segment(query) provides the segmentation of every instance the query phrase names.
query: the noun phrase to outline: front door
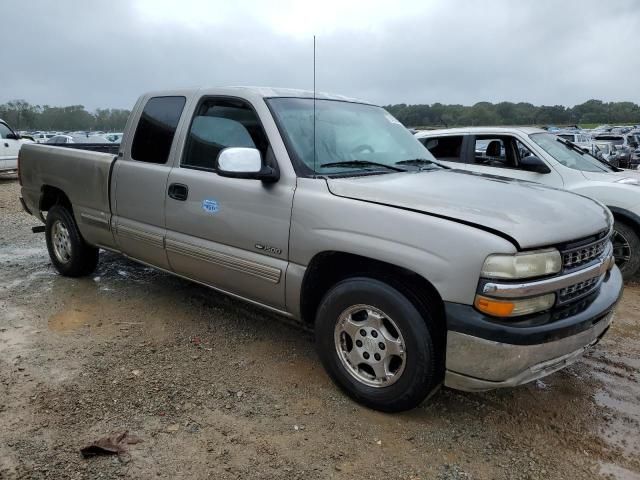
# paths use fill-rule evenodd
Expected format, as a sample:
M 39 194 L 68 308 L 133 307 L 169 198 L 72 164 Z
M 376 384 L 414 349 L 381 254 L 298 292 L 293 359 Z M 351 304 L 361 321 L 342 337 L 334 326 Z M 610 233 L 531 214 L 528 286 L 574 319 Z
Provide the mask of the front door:
M 285 306 L 284 278 L 288 259 L 288 242 L 292 203 L 295 185 L 284 179 L 268 185 L 258 180 L 238 179 L 219 176 L 216 171 L 218 154 L 226 147 L 258 148 L 264 161 L 277 166 L 268 139 L 257 115 L 251 106 L 242 100 L 214 97 L 207 97 L 197 106 L 186 137 L 180 163 L 171 170 L 168 181 L 166 207 L 166 250 L 171 267 L 177 273 L 233 294 L 281 309 Z
M 112 222 L 119 249 L 128 256 L 161 268 L 169 269 L 164 245 L 165 235 L 165 208 L 167 181 L 171 167 L 170 161 L 174 136 L 186 101 L 184 96 L 151 97 L 146 103 L 141 114 L 132 143 L 125 147 L 122 158 L 115 162 L 114 178 L 115 184 L 114 194 L 115 200 L 114 216 Z
M 559 173 L 549 165 L 550 173 L 539 173 L 525 170 L 519 166 L 520 159 L 534 153 L 523 142 L 514 136 L 508 135 L 469 135 L 469 139 L 472 144 L 472 148 L 468 150 L 470 157 L 465 164 L 458 167 L 477 172 L 535 182 L 559 188 L 563 188 L 563 180 Z

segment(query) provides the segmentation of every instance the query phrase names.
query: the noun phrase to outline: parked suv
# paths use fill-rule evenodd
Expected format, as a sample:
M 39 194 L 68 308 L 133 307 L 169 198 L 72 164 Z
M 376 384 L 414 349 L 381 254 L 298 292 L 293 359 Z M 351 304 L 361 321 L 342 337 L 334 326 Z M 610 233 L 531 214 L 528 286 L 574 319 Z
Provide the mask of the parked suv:
M 540 129 L 525 127 L 471 127 L 465 128 L 419 132 L 416 136 L 435 157 L 445 165 L 457 169 L 531 181 L 554 187 L 561 188 L 598 200 L 611 209 L 615 219 L 615 227 L 612 240 L 617 263 L 626 279 L 630 278 L 640 269 L 640 176 L 636 171 L 622 170 L 598 160 L 578 147 L 564 139 Z M 479 144 L 488 144 L 484 153 L 475 147 Z

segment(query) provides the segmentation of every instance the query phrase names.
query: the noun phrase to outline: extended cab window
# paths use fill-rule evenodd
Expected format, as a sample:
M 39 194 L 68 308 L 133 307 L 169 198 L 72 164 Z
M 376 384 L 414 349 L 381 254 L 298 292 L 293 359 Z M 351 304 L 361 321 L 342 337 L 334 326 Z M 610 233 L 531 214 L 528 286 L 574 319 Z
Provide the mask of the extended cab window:
M 211 170 L 215 170 L 217 166 L 217 158 L 223 149 L 231 147 L 257 148 L 261 153 L 263 158 L 267 156 L 268 141 L 258 117 L 252 108 L 243 101 L 234 99 L 213 99 L 204 100 L 197 110 L 190 127 L 183 156 L 181 162 L 181 167 Z
M 463 140 L 463 136 L 446 136 L 444 137 L 437 137 L 423 138 L 419 139 L 435 158 L 442 161 L 461 162 L 465 162 L 461 157 L 462 146 Z
M 165 97 L 155 97 L 148 100 L 144 108 L 136 129 L 132 146 L 132 158 L 139 161 L 162 164 L 167 162 L 176 129 L 186 101 L 185 97 L 179 96 L 169 96 Z

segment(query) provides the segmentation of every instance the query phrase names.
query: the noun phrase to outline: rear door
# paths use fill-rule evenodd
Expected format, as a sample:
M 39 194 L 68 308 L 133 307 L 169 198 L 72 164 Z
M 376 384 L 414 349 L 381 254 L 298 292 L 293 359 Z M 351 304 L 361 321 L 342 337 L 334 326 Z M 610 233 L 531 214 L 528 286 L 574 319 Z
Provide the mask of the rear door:
M 285 306 L 284 278 L 288 256 L 288 243 L 295 179 L 282 178 L 276 183 L 268 184 L 255 180 L 222 177 L 217 174 L 217 157 L 224 148 L 233 147 L 258 148 L 265 163 L 278 167 L 270 143 L 260 120 L 252 105 L 238 98 L 207 96 L 198 103 L 184 139 L 180 160 L 169 175 L 166 204 L 166 245 L 169 262 L 176 273 L 239 296 L 281 309 Z
M 439 162 L 452 168 L 459 168 L 461 163 L 466 163 L 469 156 L 468 151 L 470 147 L 468 141 L 468 136 L 458 132 L 458 134 L 444 135 L 435 137 L 417 138 L 430 152 Z
M 166 196 L 167 180 L 171 167 L 174 139 L 187 100 L 185 96 L 169 96 L 151 97 L 144 100 L 139 108 L 137 125 L 132 139 L 128 140 L 119 154 L 120 158 L 116 161 L 113 176 L 114 214 L 112 223 L 119 248 L 125 254 L 133 258 L 165 269 L 169 268 L 164 246 L 165 234 L 165 223 L 164 212 Z

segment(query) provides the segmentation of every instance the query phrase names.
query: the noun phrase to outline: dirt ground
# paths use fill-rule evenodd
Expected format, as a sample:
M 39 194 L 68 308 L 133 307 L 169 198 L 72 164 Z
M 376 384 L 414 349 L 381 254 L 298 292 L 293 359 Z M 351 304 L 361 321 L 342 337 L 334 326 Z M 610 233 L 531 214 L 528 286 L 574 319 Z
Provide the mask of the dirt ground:
M 38 222 L 20 211 L 16 180 L 0 180 L 0 479 L 160 478 L 271 479 L 558 479 L 605 478 L 640 479 L 640 285 L 628 284 L 613 327 L 603 341 L 580 362 L 543 380 L 522 387 L 474 395 L 444 389 L 414 411 L 394 415 L 378 413 L 355 404 L 336 389 L 325 374 L 314 351 L 312 336 L 265 312 L 196 285 L 138 265 L 112 254 L 102 253 L 99 269 L 91 278 L 71 279 L 57 275 L 49 263 L 43 235 L 29 231 Z M 78 450 L 103 435 L 127 430 L 144 441 L 130 447 L 127 455 L 83 459 Z

